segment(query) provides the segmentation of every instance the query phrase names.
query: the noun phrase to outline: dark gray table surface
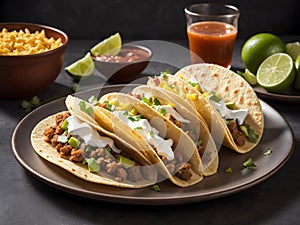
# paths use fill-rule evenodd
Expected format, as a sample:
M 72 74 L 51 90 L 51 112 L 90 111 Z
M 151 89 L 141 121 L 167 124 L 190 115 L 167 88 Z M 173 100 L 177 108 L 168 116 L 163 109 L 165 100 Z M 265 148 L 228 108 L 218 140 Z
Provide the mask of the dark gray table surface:
M 282 102 L 266 101 L 273 107 L 281 113 L 293 129 L 295 140 L 295 149 L 289 161 L 276 173 L 265 181 L 251 188 L 226 197 L 202 202 L 181 205 L 161 206 L 142 206 L 111 203 L 93 200 L 69 194 L 47 185 L 34 177 L 20 166 L 14 156 L 11 144 L 12 135 L 16 126 L 27 113 L 20 107 L 21 99 L 5 100 L 1 99 L 0 105 L 0 224 L 7 225 L 33 225 L 62 224 L 66 225 L 103 224 L 225 224 L 285 225 L 293 225 L 300 224 L 300 174 L 299 170 L 300 154 L 300 125 L 299 114 L 300 104 L 293 104 Z M 54 95 L 64 96 L 71 92 L 72 79 L 62 70 L 59 76 L 52 85 L 39 95 L 42 98 L 50 97 Z M 70 40 L 65 56 L 65 66 L 81 57 L 96 42 L 92 40 Z M 238 39 L 233 59 L 233 68 L 243 67 L 240 57 L 240 48 L 243 42 Z M 154 71 L 158 69 L 150 65 L 145 71 Z M 100 84 L 104 82 L 103 78 L 98 78 L 94 81 Z

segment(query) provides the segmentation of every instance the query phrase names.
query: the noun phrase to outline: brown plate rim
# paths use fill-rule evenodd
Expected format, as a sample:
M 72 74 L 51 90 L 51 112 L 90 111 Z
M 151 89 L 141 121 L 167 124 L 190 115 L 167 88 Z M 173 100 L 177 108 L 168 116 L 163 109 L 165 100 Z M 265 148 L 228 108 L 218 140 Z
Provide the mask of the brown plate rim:
M 289 103 L 300 104 L 300 95 L 283 94 L 273 93 L 269 92 L 265 90 L 260 87 L 254 87 L 254 89 L 258 96 L 263 99 L 267 101 L 270 100 L 285 103 Z

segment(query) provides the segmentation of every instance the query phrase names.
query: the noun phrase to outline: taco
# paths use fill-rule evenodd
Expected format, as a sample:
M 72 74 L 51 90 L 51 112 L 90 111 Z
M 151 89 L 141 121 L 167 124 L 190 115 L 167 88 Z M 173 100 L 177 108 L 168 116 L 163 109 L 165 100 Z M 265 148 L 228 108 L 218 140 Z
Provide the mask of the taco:
M 158 112 L 162 118 L 166 118 L 173 123 L 180 129 L 188 135 L 196 146 L 199 154 L 202 161 L 203 171 L 203 176 L 208 176 L 213 174 L 217 172 L 218 165 L 219 161 L 218 152 L 215 144 L 205 123 L 201 120 L 196 115 L 192 113 L 183 106 L 177 101 L 169 95 L 165 93 L 162 89 L 145 85 L 140 85 L 132 90 L 131 93 L 132 95 L 145 103 L 147 105 L 144 107 L 150 107 Z
M 77 116 L 67 111 L 63 111 L 44 119 L 37 124 L 32 131 L 31 136 L 31 142 L 36 153 L 46 160 L 68 171 L 78 177 L 87 181 L 107 185 L 126 188 L 140 188 L 155 184 L 157 181 L 157 170 L 149 163 L 151 162 L 132 146 L 122 139 L 113 134 L 105 130 L 93 121 L 91 123 L 87 117 Z
M 202 63 L 204 64 L 196 64 L 188 66 L 178 71 L 175 76 L 184 80 L 192 86 L 197 87 L 197 91 L 201 94 L 202 99 L 205 99 L 207 103 L 205 109 L 214 108 L 218 113 L 219 121 L 223 121 L 222 126 L 225 132 L 224 145 L 240 153 L 246 153 L 253 149 L 259 142 L 263 134 L 264 122 L 263 114 L 259 99 L 251 86 L 241 77 L 232 71 L 218 65 Z M 205 111 L 200 113 L 206 121 L 211 127 L 212 125 L 211 113 Z
M 190 186 L 199 182 L 203 179 L 202 163 L 195 145 L 186 133 L 183 132 L 170 121 L 164 118 L 157 112 L 143 102 L 132 96 L 127 94 L 117 93 L 110 93 L 101 97 L 94 109 L 96 114 L 95 119 L 98 123 L 105 122 L 108 126 L 108 130 L 112 131 L 118 135 L 122 136 L 126 135 L 126 141 L 140 151 L 150 160 L 152 164 L 156 166 L 162 176 L 162 179 L 169 179 L 178 186 L 183 187 Z M 105 118 L 100 114 L 105 114 Z
M 225 135 L 225 131 L 223 128 L 223 123 L 220 119 L 217 111 L 208 104 L 206 100 L 202 97 L 200 92 L 198 90 L 200 86 L 192 86 L 184 80 L 174 76 L 174 75 L 163 73 L 159 76 L 151 77 L 150 76 L 147 82 L 147 86 L 157 87 L 164 91 L 166 95 L 170 96 L 180 105 L 184 107 L 191 113 L 197 116 L 199 119 L 209 130 L 217 148 L 219 150 L 222 144 Z

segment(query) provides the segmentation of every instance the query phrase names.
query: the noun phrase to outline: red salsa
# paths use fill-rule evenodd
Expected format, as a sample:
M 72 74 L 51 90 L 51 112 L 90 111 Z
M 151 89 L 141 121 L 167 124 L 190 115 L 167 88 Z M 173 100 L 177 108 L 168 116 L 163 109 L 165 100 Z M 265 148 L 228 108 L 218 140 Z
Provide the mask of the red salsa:
M 141 61 L 146 58 L 149 57 L 149 52 L 139 47 L 135 46 L 123 45 L 118 55 L 112 55 L 104 56 L 106 55 L 101 56 L 97 56 L 97 60 L 98 59 L 105 62 L 123 62 L 121 63 L 132 62 Z

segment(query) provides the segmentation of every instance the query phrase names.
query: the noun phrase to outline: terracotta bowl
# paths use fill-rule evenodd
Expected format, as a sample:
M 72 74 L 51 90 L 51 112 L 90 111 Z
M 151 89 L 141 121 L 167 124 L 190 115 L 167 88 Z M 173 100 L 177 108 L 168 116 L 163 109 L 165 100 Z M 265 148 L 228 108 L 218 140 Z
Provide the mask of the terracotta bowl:
M 140 76 L 142 72 L 147 66 L 151 58 L 152 54 L 151 50 L 143 46 L 131 44 L 126 44 L 122 46 L 121 54 L 120 52 L 118 56 L 121 55 L 123 48 L 130 52 L 132 50 L 136 50 L 144 52 L 140 57 L 131 61 L 107 61 L 101 56 L 96 56 L 92 54 L 91 55 L 95 63 L 97 70 L 103 75 L 109 79 L 107 80 L 117 83 L 126 83 L 132 81 Z
M 4 27 L 9 31 L 16 30 L 16 31 L 28 29 L 32 33 L 36 31 L 40 31 L 44 29 L 45 33 L 48 38 L 53 37 L 54 39 L 61 38 L 63 45 L 55 49 L 42 53 L 26 55 L 18 55 L 14 56 L 10 55 L 0 55 L 0 98 L 20 98 L 33 96 L 41 92 L 55 80 L 59 74 L 62 68 L 64 60 L 64 55 L 68 41 L 68 36 L 63 32 L 55 28 L 38 24 L 24 23 L 0 23 L 0 32 Z

